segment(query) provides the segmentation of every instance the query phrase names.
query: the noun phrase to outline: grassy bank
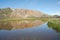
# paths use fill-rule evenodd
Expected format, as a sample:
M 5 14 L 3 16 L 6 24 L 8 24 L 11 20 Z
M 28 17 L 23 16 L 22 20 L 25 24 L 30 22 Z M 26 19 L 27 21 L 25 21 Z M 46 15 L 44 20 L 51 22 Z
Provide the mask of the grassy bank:
M 44 22 L 54 20 L 60 20 L 60 18 L 3 18 L 5 19 L 0 19 L 0 23 L 2 21 L 8 21 L 6 22 L 11 21 L 19 21 L 30 20 L 40 20 Z
M 0 23 L 2 21 L 8 22 L 9 21 L 19 21 L 30 20 L 34 21 L 35 20 L 40 20 L 44 22 L 48 21 L 48 18 L 7 18 L 3 19 L 0 19 Z
M 6 19 L 7 18 L 3 19 L 0 19 L 0 23 L 2 21 L 19 21 L 30 20 L 40 20 L 37 18 L 10 18 Z
M 54 29 L 59 32 L 60 32 L 60 20 L 53 20 L 48 22 L 48 26 Z

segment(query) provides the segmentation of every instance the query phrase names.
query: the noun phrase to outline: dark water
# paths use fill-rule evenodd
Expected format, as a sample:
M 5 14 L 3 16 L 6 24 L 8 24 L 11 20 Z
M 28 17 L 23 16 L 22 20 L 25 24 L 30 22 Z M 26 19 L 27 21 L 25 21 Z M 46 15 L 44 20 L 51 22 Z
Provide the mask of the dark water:
M 18 29 L 12 30 L 14 29 L 10 30 L 0 30 L 0 40 L 60 40 L 60 34 L 53 29 L 48 27 L 47 23 L 43 23 L 45 24 L 40 25 L 30 28 Z M 7 26 L 7 24 L 5 22 L 6 25 L 4 26 Z M 9 24 L 8 26 L 10 26 Z M 15 24 L 15 26 L 16 26 L 16 25 Z

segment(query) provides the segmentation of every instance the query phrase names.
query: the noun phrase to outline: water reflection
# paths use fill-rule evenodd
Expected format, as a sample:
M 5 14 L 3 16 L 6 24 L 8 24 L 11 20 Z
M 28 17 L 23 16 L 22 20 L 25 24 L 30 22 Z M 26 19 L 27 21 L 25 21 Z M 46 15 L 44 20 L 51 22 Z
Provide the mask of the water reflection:
M 60 40 L 60 33 L 56 32 L 54 29 L 48 27 L 47 23 L 45 23 L 43 24 L 43 22 L 39 20 L 32 21 L 32 20 L 27 21 L 25 20 L 25 21 L 10 21 L 10 22 L 0 22 L 0 28 L 1 30 L 0 30 L 0 40 Z M 30 28 L 31 26 L 32 28 Z M 22 28 L 24 28 L 23 30 Z M 42 24 L 42 25 L 41 24 Z M 5 30 L 4 30 L 5 29 Z M 9 30 L 10 30 L 10 31 Z
M 49 28 L 48 27 L 46 22 L 45 24 L 37 26 L 38 27 L 29 28 L 23 29 L 11 30 L 12 31 L 4 30 L 0 30 L 0 40 L 60 40 L 59 35 L 58 37 L 58 33 L 56 33 L 53 29 Z
M 35 21 L 31 20 L 27 20 L 23 21 L 14 21 L 4 22 L 0 22 L 0 29 L 3 30 L 11 30 L 18 29 L 29 28 L 34 26 L 41 25 L 43 22 L 39 20 L 33 20 Z
M 9 22 L 0 22 L 0 30 L 11 30 L 13 27 Z

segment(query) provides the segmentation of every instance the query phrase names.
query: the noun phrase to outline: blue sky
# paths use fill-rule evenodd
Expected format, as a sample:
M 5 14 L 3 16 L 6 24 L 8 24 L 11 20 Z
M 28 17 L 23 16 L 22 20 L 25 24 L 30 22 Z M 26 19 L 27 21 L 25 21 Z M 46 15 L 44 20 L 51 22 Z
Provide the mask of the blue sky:
M 0 0 L 0 8 L 4 8 L 8 7 L 13 8 L 21 8 L 26 9 L 35 10 L 43 12 L 47 14 L 54 15 L 55 14 L 60 15 L 60 0 Z

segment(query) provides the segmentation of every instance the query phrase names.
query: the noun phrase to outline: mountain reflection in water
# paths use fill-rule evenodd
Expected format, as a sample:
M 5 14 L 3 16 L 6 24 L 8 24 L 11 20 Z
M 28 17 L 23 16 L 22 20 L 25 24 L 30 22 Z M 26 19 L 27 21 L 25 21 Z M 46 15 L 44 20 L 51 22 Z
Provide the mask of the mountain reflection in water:
M 35 21 L 10 21 L 10 22 L 0 22 L 0 40 L 60 40 L 60 34 L 53 29 L 48 27 L 47 23 L 42 24 L 43 22 L 39 20 L 35 20 Z M 24 29 L 21 29 L 21 28 L 24 28 Z M 30 28 L 31 26 L 32 28 Z M 42 24 L 42 25 L 41 24 Z M 4 30 L 5 29 L 5 30 Z
M 0 30 L 9 30 L 18 29 L 29 28 L 34 26 L 41 25 L 43 22 L 39 20 L 33 20 L 35 21 L 31 20 L 26 20 L 24 21 L 14 21 L 4 22 L 0 22 Z

